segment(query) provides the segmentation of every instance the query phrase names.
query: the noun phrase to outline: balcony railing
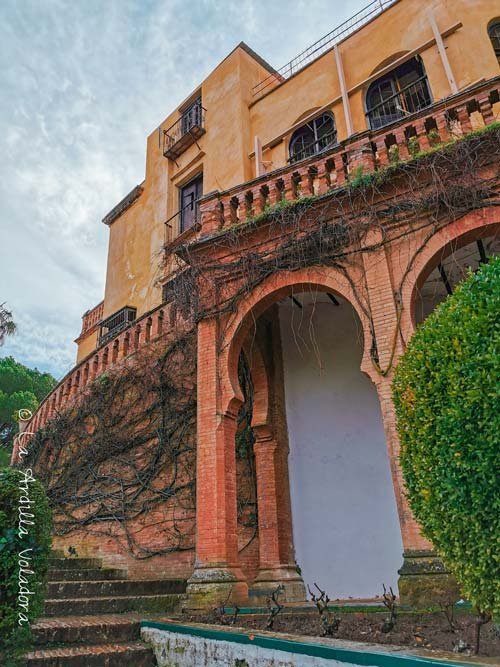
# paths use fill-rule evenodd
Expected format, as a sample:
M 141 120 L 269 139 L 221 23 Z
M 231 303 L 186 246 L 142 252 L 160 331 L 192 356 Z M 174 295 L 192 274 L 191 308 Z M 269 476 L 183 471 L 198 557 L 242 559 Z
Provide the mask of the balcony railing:
M 164 132 L 163 139 L 163 153 L 165 157 L 174 160 L 201 137 L 205 132 L 205 117 L 206 109 L 201 105 L 201 98 L 193 103 L 182 115 L 180 119 Z
M 395 162 L 409 160 L 414 153 L 428 151 L 435 146 L 451 141 L 470 132 L 474 129 L 492 124 L 496 120 L 492 105 L 499 103 L 500 76 L 480 83 L 432 104 L 424 92 L 416 90 L 419 81 L 398 94 L 406 95 L 415 108 L 424 107 L 414 112 L 400 113 L 390 117 L 380 109 L 375 117 L 384 126 L 357 134 L 317 153 L 225 191 L 211 193 L 200 200 L 201 228 L 197 235 L 198 240 L 208 239 L 222 230 L 258 217 L 283 200 L 295 201 L 303 197 L 320 196 L 343 187 L 358 173 L 366 174 L 386 167 Z M 179 243 L 187 242 L 184 237 Z
M 268 92 L 273 86 L 286 80 L 295 74 L 311 62 L 319 57 L 328 50 L 370 21 L 395 2 L 397 0 L 372 0 L 362 9 L 307 48 L 285 65 L 262 80 L 253 88 L 253 96 L 258 97 Z
M 90 330 L 94 328 L 100 321 L 102 319 L 104 302 L 102 301 L 91 309 L 86 312 L 82 317 L 82 328 L 80 336 L 86 333 Z
M 410 114 L 417 112 L 431 105 L 432 99 L 428 82 L 427 77 L 425 75 L 413 83 L 403 88 L 399 91 L 367 111 L 366 115 L 370 129 L 377 129 L 399 120 Z
M 101 345 L 125 328 L 136 319 L 137 308 L 127 306 L 102 321 L 100 327 L 100 332 L 98 341 L 98 345 Z

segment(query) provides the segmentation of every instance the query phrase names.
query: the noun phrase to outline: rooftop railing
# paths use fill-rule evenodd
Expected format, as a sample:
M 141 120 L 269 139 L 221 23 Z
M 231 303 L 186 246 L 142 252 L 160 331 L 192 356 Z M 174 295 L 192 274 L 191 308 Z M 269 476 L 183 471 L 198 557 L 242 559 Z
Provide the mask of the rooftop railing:
M 254 97 L 259 97 L 270 90 L 273 86 L 288 79 L 331 48 L 377 16 L 388 7 L 398 0 L 373 0 L 369 4 L 324 36 L 308 47 L 285 65 L 259 82 L 252 90 Z

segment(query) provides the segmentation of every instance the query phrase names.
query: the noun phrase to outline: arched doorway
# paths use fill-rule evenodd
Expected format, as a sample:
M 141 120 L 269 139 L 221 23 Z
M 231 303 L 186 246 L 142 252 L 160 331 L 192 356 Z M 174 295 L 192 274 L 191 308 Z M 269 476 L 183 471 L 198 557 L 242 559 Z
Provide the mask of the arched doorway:
M 396 587 L 403 546 L 377 390 L 371 381 L 360 369 L 363 352 L 363 332 L 357 313 L 347 300 L 329 293 L 308 291 L 283 300 L 278 304 L 283 366 L 283 376 L 289 446 L 289 474 L 295 556 L 305 583 L 312 587 L 314 582 L 327 589 L 331 598 L 371 598 L 380 593 L 383 583 Z
M 414 296 L 414 310 L 413 314 L 415 325 L 420 324 L 454 289 L 459 282 L 466 278 L 470 271 L 477 271 L 480 265 L 488 261 L 491 257 L 500 254 L 500 235 L 498 230 L 483 230 L 478 230 L 478 232 L 473 241 L 467 235 L 462 242 L 459 238 L 444 247 L 432 260 L 417 283 Z

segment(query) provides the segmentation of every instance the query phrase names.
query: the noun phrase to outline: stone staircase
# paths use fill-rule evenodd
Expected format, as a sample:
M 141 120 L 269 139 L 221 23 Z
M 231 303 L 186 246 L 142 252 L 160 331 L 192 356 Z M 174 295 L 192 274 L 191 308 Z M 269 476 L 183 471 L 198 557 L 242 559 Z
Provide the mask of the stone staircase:
M 100 560 L 91 558 L 64 558 L 57 556 L 51 559 L 47 597 L 45 604 L 45 616 L 32 625 L 36 647 L 25 656 L 26 667 L 113 667 L 117 666 L 152 667 L 156 664 L 152 650 L 140 640 L 140 619 L 146 614 L 171 614 L 179 605 L 186 587 L 186 581 L 178 579 L 146 580 L 128 580 L 126 571 L 118 569 L 104 569 Z

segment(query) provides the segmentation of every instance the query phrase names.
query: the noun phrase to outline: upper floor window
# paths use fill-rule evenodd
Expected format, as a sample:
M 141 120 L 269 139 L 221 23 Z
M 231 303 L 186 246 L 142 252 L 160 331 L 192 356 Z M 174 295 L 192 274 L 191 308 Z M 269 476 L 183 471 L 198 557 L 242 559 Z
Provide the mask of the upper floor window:
M 366 97 L 366 113 L 370 129 L 376 129 L 400 119 L 407 115 L 418 111 L 432 104 L 432 96 L 423 64 L 420 58 L 414 57 L 372 83 L 368 89 Z
M 202 100 L 200 96 L 195 100 L 183 111 L 182 116 L 182 133 L 185 134 L 189 132 L 193 128 L 202 127 Z
M 495 20 L 488 28 L 488 33 L 496 56 L 499 63 L 500 63 L 500 20 Z
M 337 143 L 337 134 L 334 115 L 330 112 L 326 112 L 296 130 L 291 137 L 289 148 L 290 162 L 294 162 L 311 156 Z
M 193 226 L 198 220 L 198 199 L 202 196 L 203 188 L 203 176 L 201 174 L 180 189 L 180 232 L 182 232 Z
M 175 161 L 177 157 L 193 144 L 198 142 L 198 140 L 205 132 L 205 110 L 202 105 L 202 99 L 199 95 L 195 100 L 188 105 L 181 113 L 180 118 L 164 132 L 163 139 L 163 152 L 164 156 Z

